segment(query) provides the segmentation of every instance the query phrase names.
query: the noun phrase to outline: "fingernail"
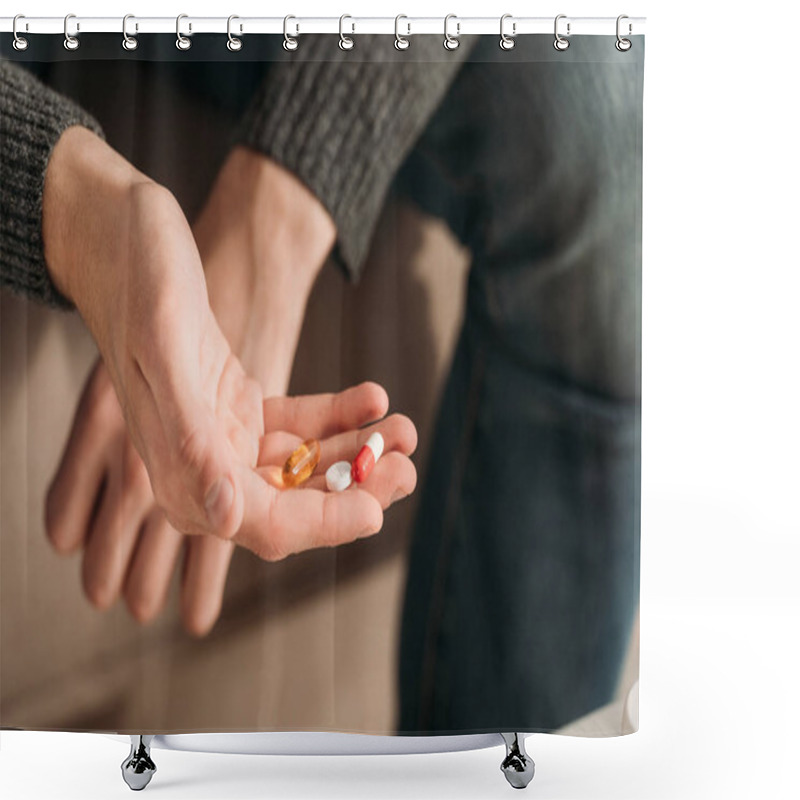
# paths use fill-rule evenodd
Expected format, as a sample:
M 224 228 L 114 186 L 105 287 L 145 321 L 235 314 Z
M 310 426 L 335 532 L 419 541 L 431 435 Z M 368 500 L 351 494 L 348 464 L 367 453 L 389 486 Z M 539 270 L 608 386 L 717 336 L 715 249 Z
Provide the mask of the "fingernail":
M 406 497 L 408 494 L 401 490 L 397 490 L 399 491 L 395 492 L 391 499 L 390 504 L 392 504 Z
M 233 486 L 229 478 L 227 476 L 218 478 L 206 495 L 205 500 L 205 509 L 210 527 L 214 530 L 219 529 L 224 522 L 229 512 L 233 502 L 234 494 Z
M 371 527 L 367 527 L 359 533 L 358 538 L 363 538 L 372 535 L 377 532 Z

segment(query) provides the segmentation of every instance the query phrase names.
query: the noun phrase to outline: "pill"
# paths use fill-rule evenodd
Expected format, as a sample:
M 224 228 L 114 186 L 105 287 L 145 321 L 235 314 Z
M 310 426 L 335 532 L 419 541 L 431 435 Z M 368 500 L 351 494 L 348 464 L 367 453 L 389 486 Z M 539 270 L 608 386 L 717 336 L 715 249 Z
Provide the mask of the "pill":
M 298 486 L 307 480 L 313 473 L 320 459 L 321 450 L 319 441 L 312 438 L 305 441 L 287 458 L 282 470 L 282 477 L 285 487 L 293 487 Z
M 384 447 L 384 441 L 381 433 L 375 432 L 368 439 L 366 443 L 361 449 L 352 464 L 351 474 L 354 481 L 360 483 L 366 480 L 378 460 L 382 454 Z
M 333 464 L 326 472 L 326 482 L 328 490 L 337 492 L 346 490 L 351 484 L 352 479 L 351 474 L 351 464 L 346 461 L 340 461 Z

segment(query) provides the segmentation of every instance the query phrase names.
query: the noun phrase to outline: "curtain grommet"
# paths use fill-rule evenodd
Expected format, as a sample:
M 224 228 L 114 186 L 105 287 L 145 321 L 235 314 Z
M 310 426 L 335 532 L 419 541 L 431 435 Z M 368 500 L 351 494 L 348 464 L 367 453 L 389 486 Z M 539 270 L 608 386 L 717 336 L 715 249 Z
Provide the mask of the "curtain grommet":
M 27 18 L 23 15 L 19 14 L 14 16 L 12 25 L 13 39 L 13 47 L 16 51 L 21 52 L 27 50 L 29 43 L 27 39 L 19 35 L 18 28 L 18 20 Z
M 190 49 L 192 43 L 191 39 L 181 33 L 180 26 L 181 20 L 188 18 L 188 14 L 179 14 L 176 19 L 176 48 L 182 51 Z M 189 24 L 189 30 L 191 33 L 191 21 Z
M 343 26 L 345 19 L 352 19 L 352 15 L 345 14 L 340 17 L 339 24 L 339 48 L 344 51 L 349 51 L 353 49 L 355 44 L 354 39 L 350 36 L 346 36 L 343 31 Z M 351 22 L 351 33 L 355 33 L 355 24 Z
M 459 22 L 456 14 L 449 14 L 445 16 L 444 25 L 444 37 L 443 46 L 449 51 L 453 51 L 457 49 L 460 43 L 458 38 L 460 34 L 460 22 Z M 449 33 L 448 28 L 449 19 L 456 19 L 456 32 L 455 36 Z
M 123 17 L 122 26 L 122 33 L 123 37 L 122 42 L 122 47 L 127 51 L 132 51 L 137 49 L 138 45 L 138 39 L 134 36 L 129 35 L 127 31 L 127 24 L 129 19 L 135 19 L 134 14 L 127 14 Z M 138 24 L 135 24 L 135 30 L 138 30 Z
M 288 24 L 289 20 L 297 20 L 293 15 L 288 15 L 284 18 L 283 31 L 284 37 L 283 48 L 287 51 L 291 52 L 296 50 L 298 46 L 298 40 L 296 37 L 299 32 L 299 26 L 297 23 L 295 37 L 290 36 L 288 32 Z
M 411 29 L 410 22 L 407 22 L 407 32 L 405 36 L 402 36 L 399 32 L 399 23 L 402 18 L 408 20 L 408 17 L 404 14 L 396 15 L 395 22 L 395 38 L 394 47 L 399 51 L 406 51 L 410 46 L 410 42 L 409 38 L 411 35 Z
M 515 47 L 516 26 L 516 22 L 512 20 L 512 32 L 510 35 L 506 33 L 504 28 L 506 19 L 513 19 L 513 15 L 509 14 L 503 14 L 500 19 L 500 38 L 499 45 L 502 50 L 509 51 Z
M 231 31 L 231 25 L 232 21 L 240 18 L 236 15 L 229 15 L 227 23 L 227 36 L 228 40 L 226 44 L 227 49 L 232 52 L 237 52 L 241 50 L 243 45 L 242 39 L 235 36 L 234 37 Z M 240 24 L 240 34 L 242 31 L 242 27 Z
M 629 19 L 628 15 L 621 15 L 617 18 L 616 29 L 616 39 L 615 46 L 618 51 L 622 52 L 626 52 L 631 49 L 632 43 L 630 39 L 622 37 L 620 31 L 620 24 L 623 19 Z M 632 30 L 632 25 L 629 23 L 628 27 L 629 29 L 628 33 L 631 34 Z
M 558 28 L 559 20 L 568 18 L 565 14 L 560 14 L 555 17 L 554 28 L 554 47 L 557 51 L 562 52 L 568 48 L 570 44 L 569 40 L 560 34 Z M 571 35 L 571 23 L 567 22 L 567 36 Z
M 69 13 L 64 17 L 64 38 L 63 45 L 66 50 L 70 51 L 74 51 L 78 49 L 80 45 L 79 39 L 77 37 L 70 34 L 68 28 L 70 19 L 75 19 L 77 15 Z M 80 30 L 79 23 L 76 23 L 76 32 Z

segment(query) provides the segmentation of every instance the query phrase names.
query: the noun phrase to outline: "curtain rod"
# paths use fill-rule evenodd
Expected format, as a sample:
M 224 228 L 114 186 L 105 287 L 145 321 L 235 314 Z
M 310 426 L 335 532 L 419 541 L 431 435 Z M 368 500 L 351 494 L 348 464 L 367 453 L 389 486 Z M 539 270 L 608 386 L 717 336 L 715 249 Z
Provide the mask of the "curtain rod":
M 254 34 L 286 34 L 297 36 L 306 33 L 321 33 L 354 35 L 370 33 L 409 36 L 428 34 L 442 35 L 447 31 L 452 36 L 475 34 L 501 34 L 501 27 L 506 36 L 533 34 L 553 34 L 557 23 L 560 36 L 589 35 L 644 35 L 645 17 L 600 18 L 559 16 L 555 17 L 517 17 L 505 14 L 502 23 L 500 17 L 435 17 L 357 17 L 346 15 L 342 17 L 310 17 L 290 15 L 286 17 L 201 17 L 181 15 L 179 19 L 172 17 L 139 17 L 128 15 L 124 26 L 128 36 L 156 33 L 179 33 L 186 37 L 194 34 L 231 33 L 239 37 Z M 16 34 L 66 34 L 72 36 L 95 33 L 123 33 L 123 17 L 90 17 L 71 15 L 67 17 L 42 17 L 17 15 Z M 9 33 L 14 31 L 14 17 L 0 17 L 0 32 Z

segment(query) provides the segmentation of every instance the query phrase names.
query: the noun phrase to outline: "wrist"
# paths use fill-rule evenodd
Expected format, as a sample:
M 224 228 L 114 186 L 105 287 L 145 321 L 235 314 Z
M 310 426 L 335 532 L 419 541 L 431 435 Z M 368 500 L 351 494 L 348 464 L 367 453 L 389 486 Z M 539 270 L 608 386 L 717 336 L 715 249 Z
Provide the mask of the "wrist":
M 193 228 L 204 266 L 211 307 L 225 336 L 249 373 L 259 380 L 266 395 L 285 393 L 308 298 L 316 278 L 335 240 L 336 232 L 332 218 L 310 190 L 291 173 L 262 154 L 245 147 L 235 147 L 221 169 L 208 200 Z
M 86 288 L 94 285 L 93 274 L 98 269 L 108 270 L 112 248 L 124 245 L 118 228 L 129 220 L 124 210 L 136 185 L 149 180 L 92 131 L 79 126 L 73 126 L 64 131 L 52 151 L 45 176 L 42 206 L 42 232 L 45 260 L 55 287 L 85 315 Z
M 334 244 L 336 231 L 333 219 L 319 200 L 294 174 L 263 154 L 243 146 L 236 146 L 231 151 L 221 169 L 209 203 L 205 211 L 217 216 L 217 225 L 229 231 L 234 230 L 248 242 L 254 274 L 253 291 L 260 296 L 269 292 L 277 273 L 307 296 L 321 267 Z

